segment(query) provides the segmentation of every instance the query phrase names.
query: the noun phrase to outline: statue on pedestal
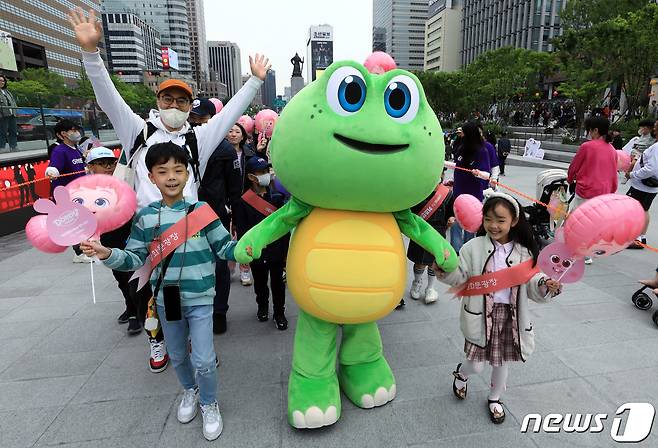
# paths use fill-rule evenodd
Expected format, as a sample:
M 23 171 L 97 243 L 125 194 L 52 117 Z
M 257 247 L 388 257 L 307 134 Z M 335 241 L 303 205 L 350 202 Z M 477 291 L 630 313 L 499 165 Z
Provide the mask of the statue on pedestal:
M 290 60 L 291 64 L 295 67 L 293 69 L 292 77 L 302 77 L 302 68 L 304 63 L 304 59 L 299 56 L 297 52 L 294 57 Z

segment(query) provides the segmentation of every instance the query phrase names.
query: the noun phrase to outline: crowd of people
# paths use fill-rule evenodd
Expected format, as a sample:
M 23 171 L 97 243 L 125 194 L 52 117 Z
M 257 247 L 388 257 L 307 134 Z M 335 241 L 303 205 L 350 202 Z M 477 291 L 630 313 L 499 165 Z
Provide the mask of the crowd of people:
M 191 86 L 175 78 L 160 83 L 155 106 L 146 120 L 134 113 L 117 92 L 96 48 L 103 34 L 93 12 L 87 17 L 79 10 L 71 12 L 70 20 L 82 51 L 82 61 L 98 103 L 113 125 L 123 148 L 120 158 L 104 146 L 81 148 L 79 126 L 65 119 L 59 122 L 55 130 L 58 143 L 52 150 L 47 174 L 55 188 L 83 175 L 115 174 L 115 170 L 133 170 L 138 209 L 133 219 L 120 228 L 103 235 L 99 241 L 85 240 L 76 249 L 75 261 L 101 260 L 113 273 L 125 301 L 125 311 L 116 319 L 131 335 L 146 333 L 150 349 L 148 365 L 153 373 L 164 371 L 171 361 L 184 392 L 177 411 L 178 421 L 188 423 L 201 411 L 204 435 L 209 441 L 218 438 L 224 428 L 217 399 L 217 359 L 212 335 L 226 333 L 232 271 L 234 267 L 236 241 L 290 199 L 286 191 L 276 187 L 269 157 L 268 138 L 261 134 L 252 135 L 237 121 L 262 84 L 270 64 L 265 56 L 249 57 L 252 76 L 218 114 L 209 99 L 195 98 Z M 540 249 L 518 200 L 496 188 L 512 146 L 506 134 L 487 133 L 479 122 L 469 121 L 460 126 L 448 148 L 457 168 L 451 181 L 442 182 L 425 200 L 411 209 L 447 239 L 461 259 L 458 270 L 442 272 L 431 253 L 412 241 L 406 255 L 414 265 L 410 297 L 431 304 L 439 298 L 438 282 L 457 287 L 477 276 L 512 270 L 524 280 L 504 289 L 485 289 L 477 296 L 464 296 L 459 321 L 465 340 L 465 359 L 453 371 L 453 393 L 460 401 L 466 398 L 469 377 L 482 372 L 485 361 L 493 366 L 487 404 L 492 422 L 503 423 L 506 414 L 500 400 L 506 387 L 509 362 L 526 361 L 534 349 L 534 335 L 528 309 L 529 300 L 546 304 L 562 292 L 562 284 L 535 270 Z M 589 140 L 581 146 L 568 172 L 569 180 L 575 183 L 574 209 L 590 198 L 617 191 L 617 159 L 607 118 L 594 116 L 586 121 Z M 257 321 L 269 321 L 272 295 L 272 319 L 278 331 L 289 328 L 285 313 L 285 272 L 289 238 L 288 234 L 266 248 L 259 259 L 247 265 L 238 265 L 241 284 L 254 287 Z M 658 191 L 658 145 L 650 134 L 658 135 L 658 122 L 641 124 L 641 132 L 633 147 L 633 162 L 625 177 L 630 184 L 628 193 L 648 211 Z M 131 278 L 149 256 L 149 246 L 161 242 L 180 223 L 184 223 L 184 235 L 168 256 L 163 254 L 144 288 L 138 289 Z M 467 231 L 455 218 L 454 201 L 465 193 L 481 201 L 483 217 L 477 233 Z M 202 222 L 199 232 L 187 236 L 188 223 Z M 490 176 L 477 177 L 465 170 L 477 170 Z M 641 235 L 634 246 L 643 247 L 647 240 Z

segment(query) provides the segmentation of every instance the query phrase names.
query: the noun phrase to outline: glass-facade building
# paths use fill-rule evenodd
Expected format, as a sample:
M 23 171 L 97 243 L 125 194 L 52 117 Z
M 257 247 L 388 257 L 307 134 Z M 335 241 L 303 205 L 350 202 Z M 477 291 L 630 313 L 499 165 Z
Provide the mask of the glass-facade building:
M 428 12 L 428 1 L 410 0 L 373 0 L 373 51 L 384 51 L 392 56 L 400 68 L 411 70 L 423 70 L 425 51 L 425 28 Z
M 0 0 L 0 31 L 9 32 L 13 38 L 45 49 L 46 60 L 48 69 L 63 76 L 72 84 L 79 78 L 81 69 L 81 58 L 80 49 L 67 18 L 68 13 L 71 8 L 80 7 L 85 11 L 93 8 L 100 17 L 100 0 Z M 104 54 L 104 48 L 100 49 Z
M 228 98 L 232 97 L 242 86 L 241 63 L 240 50 L 236 43 L 225 41 L 208 41 L 209 68 L 211 81 L 218 81 L 226 85 Z
M 567 0 L 464 0 L 462 24 L 463 35 L 462 66 L 466 66 L 483 53 L 502 47 L 510 46 L 540 51 L 552 51 L 551 39 L 561 34 L 560 12 L 564 9 Z

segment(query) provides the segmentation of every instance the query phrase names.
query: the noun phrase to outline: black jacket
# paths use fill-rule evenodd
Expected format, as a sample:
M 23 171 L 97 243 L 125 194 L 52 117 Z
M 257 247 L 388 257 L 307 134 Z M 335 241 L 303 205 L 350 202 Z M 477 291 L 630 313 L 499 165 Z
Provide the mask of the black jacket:
M 454 216 L 453 206 L 455 197 L 454 199 L 452 189 L 447 195 L 441 205 L 435 213 L 433 213 L 427 221 L 431 226 L 441 234 L 445 236 L 447 229 L 447 223 L 448 219 Z M 435 195 L 435 190 L 431 194 L 420 203 L 411 208 L 411 212 L 418 215 L 425 206 Z
M 237 154 L 233 146 L 225 139 L 224 139 L 215 150 L 209 159 L 208 164 L 200 185 L 198 193 L 199 200 L 207 202 L 219 217 L 225 228 L 229 229 L 230 218 L 226 209 L 226 206 L 232 207 L 239 199 L 242 192 L 244 180 L 241 175 L 241 171 L 238 165 Z
M 232 210 L 233 214 L 233 221 L 239 240 L 249 230 L 264 220 L 266 216 L 262 214 L 251 206 L 241 198 L 234 205 Z M 289 242 L 289 234 L 286 235 L 267 246 L 264 250 L 260 259 L 272 262 L 281 262 L 286 259 Z M 284 196 L 280 193 L 269 188 L 263 197 L 268 202 L 275 207 L 280 208 L 284 205 Z
M 242 180 L 242 190 L 240 193 L 240 195 L 245 191 L 250 188 L 251 183 L 247 178 L 245 169 L 247 161 L 253 157 L 256 157 L 257 155 L 251 147 L 250 145 L 244 145 L 242 152 L 240 156 L 240 173 Z
M 510 140 L 504 137 L 498 140 L 498 157 L 500 158 L 504 158 L 508 156 L 510 154 L 511 150 L 511 144 Z

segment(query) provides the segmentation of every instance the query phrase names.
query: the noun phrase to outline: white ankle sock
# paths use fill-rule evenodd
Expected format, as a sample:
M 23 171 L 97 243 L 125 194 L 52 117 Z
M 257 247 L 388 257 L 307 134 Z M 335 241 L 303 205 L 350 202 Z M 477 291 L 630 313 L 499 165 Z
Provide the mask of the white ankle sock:
M 428 267 L 428 283 L 427 288 L 430 288 L 436 290 L 437 288 L 437 281 L 435 273 L 432 269 Z
M 459 370 L 460 376 L 467 380 L 470 375 L 477 374 L 481 373 L 484 367 L 484 362 L 476 362 L 468 360 L 465 360 Z M 456 378 L 455 384 L 458 389 L 462 389 L 467 383 Z

